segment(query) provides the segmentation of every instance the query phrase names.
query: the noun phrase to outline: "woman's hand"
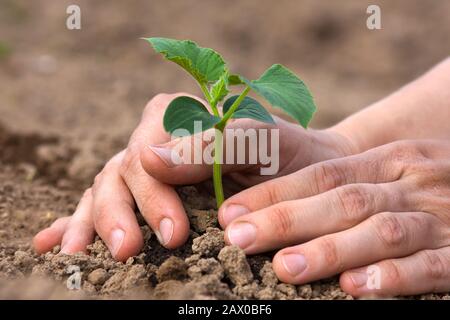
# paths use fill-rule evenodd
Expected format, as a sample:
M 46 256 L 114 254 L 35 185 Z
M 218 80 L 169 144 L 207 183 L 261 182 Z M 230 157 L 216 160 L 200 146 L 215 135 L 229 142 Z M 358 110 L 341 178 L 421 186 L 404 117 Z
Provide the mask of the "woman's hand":
M 160 94 L 151 100 L 145 109 L 140 123 L 131 137 L 127 148 L 112 158 L 97 176 L 92 187 L 86 191 L 73 215 L 59 219 L 48 228 L 38 233 L 34 239 L 34 246 L 37 252 L 44 253 L 60 243 L 64 253 L 74 253 L 85 250 L 86 246 L 92 242 L 96 232 L 101 237 L 117 260 L 124 260 L 138 253 L 144 244 L 134 211 L 138 208 L 149 225 L 155 232 L 160 242 L 167 248 L 174 248 L 183 244 L 189 235 L 189 223 L 180 199 L 171 184 L 195 183 L 212 176 L 212 167 L 207 165 L 182 165 L 176 166 L 168 165 L 169 158 L 165 158 L 171 149 L 170 136 L 163 130 L 162 123 L 163 115 L 167 106 L 177 95 Z M 248 186 L 279 176 L 291 173 L 312 163 L 345 155 L 351 152 L 351 147 L 347 140 L 338 134 L 318 131 L 308 131 L 275 117 L 280 135 L 280 170 L 276 176 L 260 176 L 258 166 L 234 165 L 225 165 L 223 169 L 243 185 Z M 230 123 L 229 128 L 264 128 L 268 126 L 252 120 L 237 120 Z M 188 137 L 187 143 L 193 141 Z
M 250 254 L 278 248 L 284 248 L 275 255 L 273 262 L 275 272 L 282 281 L 297 284 L 309 282 L 341 273 L 340 280 L 342 289 L 355 297 L 371 294 L 393 296 L 446 291 L 450 290 L 450 142 L 441 140 L 416 140 L 395 142 L 360 154 L 315 164 L 292 174 L 266 182 L 248 189 L 226 200 L 219 212 L 220 224 L 226 228 L 226 243 L 238 245 Z M 379 289 L 367 284 L 373 270 L 380 272 L 372 276 L 381 280 Z M 377 265 L 368 271 L 368 265 Z

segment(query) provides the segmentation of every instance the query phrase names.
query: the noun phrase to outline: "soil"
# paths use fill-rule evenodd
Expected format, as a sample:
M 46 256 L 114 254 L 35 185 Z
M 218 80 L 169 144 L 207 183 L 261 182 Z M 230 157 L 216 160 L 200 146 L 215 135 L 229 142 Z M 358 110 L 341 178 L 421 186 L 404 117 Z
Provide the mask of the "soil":
M 147 45 L 136 40 L 141 36 L 156 35 L 193 39 L 224 54 L 232 68 L 250 77 L 256 77 L 270 64 L 280 62 L 297 71 L 307 82 L 314 93 L 320 110 L 314 120 L 314 127 L 328 126 L 394 90 L 448 55 L 450 48 L 448 40 L 450 2 L 425 3 L 421 1 L 380 1 L 384 17 L 383 30 L 374 33 L 365 28 L 365 10 L 369 2 L 359 0 L 336 4 L 323 1 L 280 1 L 229 1 L 224 8 L 217 2 L 205 1 L 200 7 L 197 1 L 183 1 L 174 6 L 164 1 L 77 1 L 82 10 L 83 30 L 69 31 L 65 29 L 65 9 L 72 1 L 5 1 L 0 2 L 0 144 L 0 298 L 115 298 L 264 299 L 352 299 L 338 287 L 337 277 L 296 287 L 280 283 L 271 269 L 271 253 L 246 257 L 237 247 L 224 247 L 223 234 L 218 225 L 209 183 L 177 188 L 191 220 L 191 235 L 186 245 L 175 250 L 168 250 L 160 246 L 154 234 L 144 225 L 140 226 L 146 242 L 142 252 L 124 263 L 114 261 L 102 241 L 98 238 L 88 249 L 88 254 L 68 256 L 59 253 L 59 248 L 40 256 L 34 253 L 31 246 L 32 236 L 58 218 L 72 214 L 83 191 L 108 159 L 125 146 L 147 100 L 156 93 L 169 90 L 199 93 L 189 77 L 152 54 Z M 81 290 L 68 290 L 67 283 L 74 265 L 81 271 Z M 430 294 L 412 298 L 427 299 L 450 299 L 449 294 Z
M 75 299 L 86 298 L 191 299 L 353 299 L 339 289 L 337 277 L 304 285 L 296 286 L 279 282 L 271 267 L 271 254 L 247 256 L 237 246 L 225 246 L 222 230 L 218 228 L 217 213 L 207 184 L 179 187 L 178 192 L 183 201 L 191 223 L 191 234 L 186 244 L 175 250 L 168 250 L 161 246 L 147 225 L 142 224 L 141 229 L 146 243 L 140 255 L 129 258 L 125 263 L 114 261 L 102 240 L 96 238 L 94 243 L 88 247 L 88 254 L 60 255 L 58 245 L 52 251 L 40 256 L 34 253 L 30 244 L 30 236 L 49 224 L 58 217 L 72 214 L 79 194 L 72 191 L 69 170 L 70 164 L 63 155 L 71 154 L 71 148 L 57 139 L 35 136 L 17 136 L 2 129 L 2 134 L 0 148 L 4 151 L 1 156 L 0 189 L 0 298 L 71 298 Z M 81 290 L 68 290 L 67 283 L 75 266 L 79 268 L 81 279 Z M 13 163 L 8 155 L 20 155 L 20 150 L 32 147 L 36 149 L 25 163 Z M 65 187 L 58 187 L 49 183 L 56 175 L 44 168 L 57 168 L 58 183 Z M 433 294 L 417 297 L 424 299 L 450 298 L 450 296 Z M 52 153 L 57 156 L 49 157 L 48 153 L 37 150 L 60 150 Z M 38 171 L 47 172 L 40 178 L 35 178 Z M 76 154 L 72 154 L 72 161 L 76 161 Z

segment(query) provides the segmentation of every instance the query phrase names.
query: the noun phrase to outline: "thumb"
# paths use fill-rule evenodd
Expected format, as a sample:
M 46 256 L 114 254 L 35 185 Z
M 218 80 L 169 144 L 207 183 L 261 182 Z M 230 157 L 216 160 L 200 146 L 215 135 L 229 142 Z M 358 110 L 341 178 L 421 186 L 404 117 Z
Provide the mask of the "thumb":
M 142 150 L 140 156 L 142 166 L 147 173 L 161 182 L 172 184 L 187 184 L 200 182 L 212 176 L 212 166 L 214 158 L 215 146 L 214 140 L 221 137 L 217 136 L 218 131 L 213 129 L 190 136 L 174 139 L 164 144 L 150 145 Z M 223 135 L 222 159 L 222 174 L 261 167 L 259 147 L 261 139 L 269 139 L 268 143 L 260 144 L 271 149 L 271 130 L 278 126 L 247 119 L 241 119 L 230 122 Z M 265 134 L 260 135 L 261 129 L 266 129 Z M 275 150 L 266 150 L 267 154 Z

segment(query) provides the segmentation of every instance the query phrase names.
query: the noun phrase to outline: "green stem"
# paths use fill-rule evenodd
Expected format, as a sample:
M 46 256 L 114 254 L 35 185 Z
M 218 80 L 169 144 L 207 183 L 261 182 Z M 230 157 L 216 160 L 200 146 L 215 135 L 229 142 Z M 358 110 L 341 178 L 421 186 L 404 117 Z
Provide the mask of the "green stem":
M 213 182 L 215 193 L 216 200 L 217 204 L 217 208 L 218 210 L 224 201 L 224 197 L 222 179 L 222 173 L 221 166 L 223 143 L 223 128 L 216 128 L 216 134 L 214 144 L 214 153 L 213 176 Z M 217 131 L 220 132 L 220 136 L 217 135 Z
M 229 109 L 224 115 L 220 122 L 215 126 L 218 127 L 225 127 L 225 126 L 227 122 L 231 117 L 237 108 L 238 108 L 242 101 L 250 91 L 250 87 L 248 86 L 246 86 L 246 87 L 239 96 L 234 102 Z
M 217 205 L 218 210 L 224 201 L 223 185 L 222 180 L 222 165 L 223 137 L 223 132 L 227 122 L 250 90 L 250 87 L 247 86 L 235 101 L 227 112 L 223 117 L 220 122 L 215 125 L 216 132 L 214 150 L 213 177 L 213 182 L 215 194 Z M 217 131 L 220 132 L 220 136 L 217 136 Z M 213 110 L 218 108 L 212 106 Z
M 214 103 L 213 99 L 206 85 L 204 84 L 200 84 L 200 87 L 204 95 L 212 109 L 214 115 L 218 117 L 220 116 L 217 107 L 217 102 Z

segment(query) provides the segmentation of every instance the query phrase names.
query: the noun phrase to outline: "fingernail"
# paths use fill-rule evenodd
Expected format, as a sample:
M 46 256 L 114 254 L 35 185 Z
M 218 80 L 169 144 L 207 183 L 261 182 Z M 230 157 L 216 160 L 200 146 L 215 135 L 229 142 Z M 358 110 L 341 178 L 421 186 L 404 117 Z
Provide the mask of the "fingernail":
M 246 222 L 239 222 L 230 226 L 227 232 L 228 239 L 232 245 L 236 245 L 243 249 L 244 249 L 250 245 L 255 241 L 256 237 L 256 229 L 254 225 Z
M 349 275 L 351 280 L 356 288 L 359 288 L 367 284 L 368 278 L 368 276 L 366 272 L 351 272 Z
M 174 151 L 172 149 L 159 146 L 153 146 L 151 145 L 147 147 L 155 154 L 170 168 L 183 164 L 183 161 L 181 157 Z
M 233 221 L 235 219 L 240 216 L 250 213 L 249 209 L 244 206 L 240 205 L 232 204 L 225 207 L 222 216 L 224 224 L 227 225 Z
M 159 241 L 162 245 L 166 245 L 172 239 L 173 231 L 173 223 L 171 219 L 167 218 L 163 218 L 160 222 L 159 230 L 154 232 L 156 235 Z
M 113 257 L 117 256 L 116 255 L 119 251 L 122 245 L 124 239 L 125 233 L 123 230 L 119 229 L 116 229 L 112 231 L 110 237 L 110 251 Z
M 282 262 L 287 272 L 293 276 L 297 276 L 305 270 L 307 266 L 306 260 L 304 256 L 300 254 L 287 254 L 282 256 Z

